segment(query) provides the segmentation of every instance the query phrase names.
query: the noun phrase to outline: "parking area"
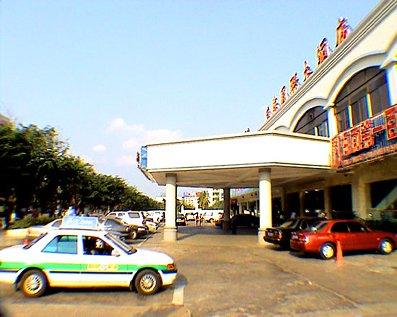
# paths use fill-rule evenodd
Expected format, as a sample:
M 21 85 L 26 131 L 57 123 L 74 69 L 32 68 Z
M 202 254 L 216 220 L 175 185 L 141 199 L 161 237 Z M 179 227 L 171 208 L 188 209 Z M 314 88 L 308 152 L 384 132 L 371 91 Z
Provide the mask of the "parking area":
M 69 315 L 101 316 L 105 313 L 110 316 L 265 316 L 397 316 L 397 305 L 395 301 L 397 293 L 397 251 L 386 257 L 375 253 L 346 255 L 338 266 L 334 260 L 326 261 L 280 250 L 271 246 L 262 247 L 258 245 L 256 232 L 242 231 L 236 235 L 226 234 L 210 225 L 198 227 L 191 224 L 185 227 L 179 227 L 177 243 L 167 243 L 163 241 L 161 232 L 150 236 L 145 240 L 137 240 L 132 243 L 138 246 L 165 252 L 175 258 L 178 268 L 179 276 L 175 285 L 153 296 L 143 297 L 125 290 L 56 290 L 41 298 L 32 300 L 25 299 L 19 292 L 15 293 L 11 287 L 1 285 L 0 294 L 4 310 L 12 313 L 23 312 L 22 316 L 32 316 L 31 312 L 43 310 L 50 312 L 69 312 Z

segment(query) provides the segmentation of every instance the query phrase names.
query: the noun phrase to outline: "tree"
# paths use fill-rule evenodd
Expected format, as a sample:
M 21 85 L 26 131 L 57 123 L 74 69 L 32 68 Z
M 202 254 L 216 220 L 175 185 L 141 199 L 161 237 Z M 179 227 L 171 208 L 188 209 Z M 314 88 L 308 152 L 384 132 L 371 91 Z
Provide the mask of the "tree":
M 199 193 L 198 202 L 198 204 L 199 208 L 203 209 L 207 209 L 209 205 L 209 196 L 207 191 L 203 191 Z
M 97 173 L 92 166 L 80 158 L 69 154 L 67 144 L 59 140 L 56 130 L 52 128 L 41 129 L 34 125 L 17 127 L 9 122 L 0 126 L 0 200 L 7 206 L 5 213 L 7 225 L 12 211 L 29 210 L 30 205 L 34 208 L 39 207 L 44 211 L 54 211 L 59 206 L 66 207 L 70 205 L 74 205 L 82 210 L 86 207 L 91 209 L 112 210 L 116 208 L 123 208 L 143 210 L 160 209 L 162 205 L 149 197 L 141 193 L 133 186 L 128 185 L 123 178 Z

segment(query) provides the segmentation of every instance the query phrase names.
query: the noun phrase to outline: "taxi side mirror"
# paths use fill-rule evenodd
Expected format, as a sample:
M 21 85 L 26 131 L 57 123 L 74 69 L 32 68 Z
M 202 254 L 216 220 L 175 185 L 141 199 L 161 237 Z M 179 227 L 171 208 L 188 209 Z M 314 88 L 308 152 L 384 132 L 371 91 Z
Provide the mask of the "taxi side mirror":
M 111 253 L 112 257 L 113 256 L 119 257 L 120 255 L 121 254 L 117 251 L 113 249 Z

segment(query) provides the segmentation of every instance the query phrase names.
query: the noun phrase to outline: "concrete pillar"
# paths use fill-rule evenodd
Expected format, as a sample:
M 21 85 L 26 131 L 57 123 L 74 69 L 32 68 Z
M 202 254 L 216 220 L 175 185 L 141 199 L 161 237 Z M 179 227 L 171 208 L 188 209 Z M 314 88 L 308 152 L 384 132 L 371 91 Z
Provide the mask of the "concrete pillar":
M 165 219 L 164 236 L 164 240 L 167 241 L 173 242 L 177 240 L 176 214 L 176 174 L 166 174 L 166 198 Z
M 386 70 L 387 83 L 391 105 L 393 105 L 397 104 L 397 61 L 397 57 L 391 56 L 391 57 L 387 59 L 383 65 L 381 67 Z M 397 49 L 397 44 L 394 45 L 395 49 Z M 393 47 L 392 50 L 390 51 L 393 51 Z
M 238 205 L 239 208 L 238 213 L 241 214 L 243 213 L 243 202 L 240 202 Z
M 280 190 L 281 203 L 281 207 L 284 217 L 286 216 L 286 191 L 284 187 L 281 187 Z
M 223 189 L 224 195 L 224 214 L 223 218 L 224 218 L 222 229 L 225 231 L 229 230 L 230 226 L 230 188 L 225 188 Z
M 352 188 L 352 208 L 354 212 L 356 212 L 357 216 L 363 219 L 367 219 L 367 214 L 371 207 L 370 194 L 370 187 L 368 183 L 365 183 L 359 173 L 355 173 L 353 177 Z
M 300 191 L 299 194 L 299 213 L 300 217 L 304 217 L 305 216 L 304 213 L 304 197 L 305 193 L 304 191 Z
M 325 186 L 323 191 L 324 193 L 324 210 L 328 218 L 331 214 L 331 208 L 332 210 L 331 202 L 330 187 L 326 186 Z
M 265 245 L 266 243 L 263 239 L 265 233 L 265 229 L 272 226 L 272 205 L 271 182 L 271 174 L 270 169 L 260 169 L 259 172 L 259 197 L 260 219 L 260 226 L 258 232 L 258 243 L 261 245 Z

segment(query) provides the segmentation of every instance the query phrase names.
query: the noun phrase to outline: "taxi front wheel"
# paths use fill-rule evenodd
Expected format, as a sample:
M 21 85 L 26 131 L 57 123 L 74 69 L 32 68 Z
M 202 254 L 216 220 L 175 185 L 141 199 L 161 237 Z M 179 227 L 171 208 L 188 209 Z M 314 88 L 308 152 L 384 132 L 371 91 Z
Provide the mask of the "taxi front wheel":
M 45 276 L 44 273 L 39 270 L 30 270 L 23 274 L 21 281 L 21 287 L 23 294 L 27 297 L 38 297 L 42 296 L 45 292 L 47 287 L 47 281 Z
M 156 293 L 161 286 L 161 279 L 158 273 L 152 270 L 143 270 L 137 274 L 135 281 L 135 287 L 138 293 L 142 295 L 150 295 Z

